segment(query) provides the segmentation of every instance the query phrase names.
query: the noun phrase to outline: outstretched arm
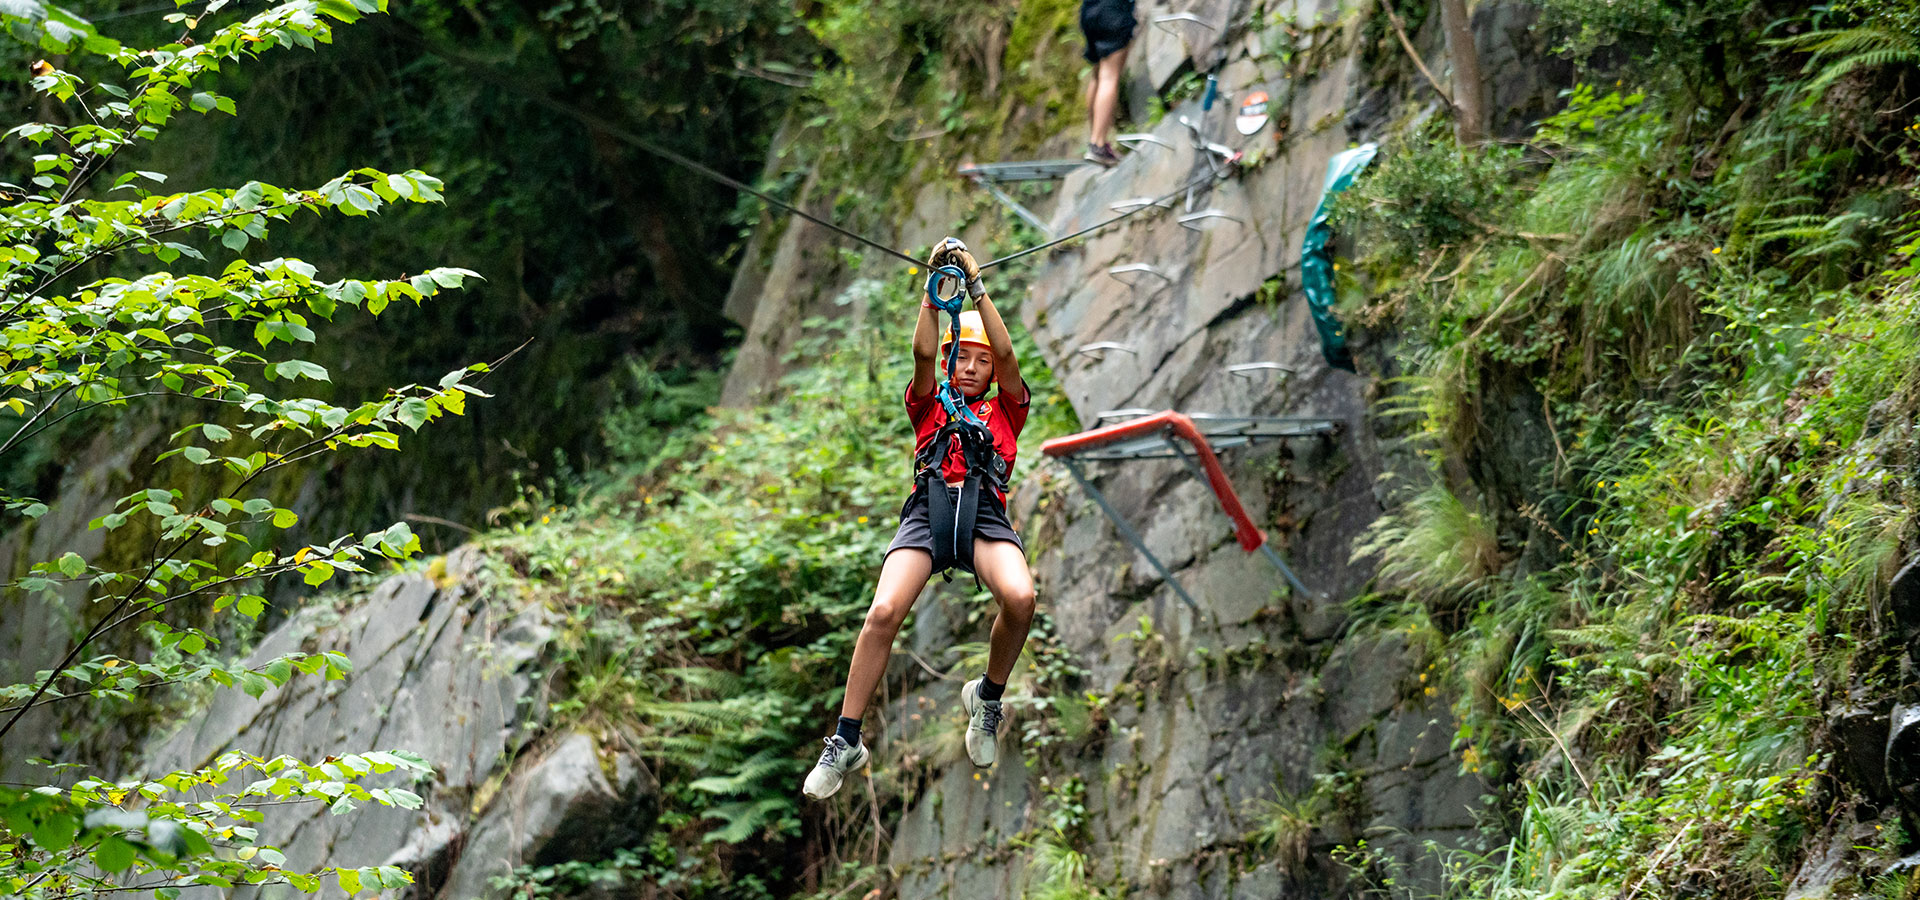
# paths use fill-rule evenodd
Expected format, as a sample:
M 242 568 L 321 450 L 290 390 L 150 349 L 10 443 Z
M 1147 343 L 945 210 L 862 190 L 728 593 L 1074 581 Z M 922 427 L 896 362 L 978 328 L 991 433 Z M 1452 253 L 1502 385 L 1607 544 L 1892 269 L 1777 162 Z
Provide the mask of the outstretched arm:
M 937 384 L 937 365 L 936 360 L 939 337 L 939 324 L 936 311 L 923 302 L 919 312 L 913 336 L 912 350 L 914 362 L 914 371 L 911 384 L 911 390 L 914 397 L 924 397 L 933 391 Z

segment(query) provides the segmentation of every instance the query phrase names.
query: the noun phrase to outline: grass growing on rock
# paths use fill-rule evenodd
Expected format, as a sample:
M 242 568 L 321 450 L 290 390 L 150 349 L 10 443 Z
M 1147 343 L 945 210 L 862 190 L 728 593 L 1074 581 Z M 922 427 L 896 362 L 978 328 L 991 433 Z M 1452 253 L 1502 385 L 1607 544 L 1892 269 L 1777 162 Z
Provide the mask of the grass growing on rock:
M 1432 131 L 1406 136 L 1344 203 L 1373 292 L 1350 313 L 1403 336 L 1386 412 L 1413 412 L 1433 470 L 1358 548 L 1382 561 L 1378 593 L 1360 603 L 1361 623 L 1408 634 L 1455 698 L 1461 766 L 1490 776 L 1502 791 L 1480 851 L 1445 851 L 1452 896 L 1485 898 L 1704 895 L 1733 898 L 1780 896 L 1812 851 L 1840 833 L 1850 866 L 1869 872 L 1915 848 L 1894 813 L 1844 760 L 1827 711 L 1856 704 L 1883 710 L 1904 688 L 1885 586 L 1914 539 L 1916 421 L 1920 419 L 1920 307 L 1912 216 L 1920 204 L 1912 114 L 1879 101 L 1810 103 L 1798 59 L 1777 48 L 1767 71 L 1745 73 L 1758 108 L 1672 90 L 1584 87 L 1534 136 L 1532 153 L 1463 154 Z M 1393 859 L 1350 847 L 1342 856 L 1367 883 L 1392 894 Z M 1697 76 L 1697 53 L 1680 49 L 1646 63 L 1654 79 Z

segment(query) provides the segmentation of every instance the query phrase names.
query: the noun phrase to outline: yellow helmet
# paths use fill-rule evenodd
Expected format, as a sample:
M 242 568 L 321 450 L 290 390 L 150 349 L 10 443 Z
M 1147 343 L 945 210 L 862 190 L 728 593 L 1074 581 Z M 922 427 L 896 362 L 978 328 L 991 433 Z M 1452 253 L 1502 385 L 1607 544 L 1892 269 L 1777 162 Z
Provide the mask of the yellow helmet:
M 981 314 L 976 310 L 969 310 L 960 313 L 960 331 L 959 340 L 963 343 L 970 343 L 986 348 L 991 352 L 992 346 L 985 332 Z M 939 351 L 939 355 L 943 360 L 953 339 L 950 324 L 942 329 L 942 339 Z

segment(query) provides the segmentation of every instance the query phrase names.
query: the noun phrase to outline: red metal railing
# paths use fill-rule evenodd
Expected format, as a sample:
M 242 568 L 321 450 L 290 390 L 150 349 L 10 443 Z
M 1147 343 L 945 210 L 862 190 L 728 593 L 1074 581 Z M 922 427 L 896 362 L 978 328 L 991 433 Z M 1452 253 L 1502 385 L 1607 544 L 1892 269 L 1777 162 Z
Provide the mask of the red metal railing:
M 1150 436 L 1159 433 L 1179 438 L 1191 445 L 1193 452 L 1222 508 L 1233 524 L 1239 544 L 1246 552 L 1253 552 L 1265 544 L 1265 535 L 1248 516 L 1207 440 L 1190 418 L 1176 411 L 1168 410 L 1153 415 L 1047 441 L 1040 448 L 1043 454 L 1057 458 L 1131 439 Z

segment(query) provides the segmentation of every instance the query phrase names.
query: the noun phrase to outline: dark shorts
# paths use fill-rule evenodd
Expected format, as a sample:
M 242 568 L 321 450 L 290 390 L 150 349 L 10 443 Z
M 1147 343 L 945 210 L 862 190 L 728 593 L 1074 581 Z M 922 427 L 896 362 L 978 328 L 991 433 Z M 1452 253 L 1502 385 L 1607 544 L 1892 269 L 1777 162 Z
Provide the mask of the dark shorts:
M 917 490 L 902 507 L 900 524 L 892 541 L 887 549 L 887 555 L 899 549 L 913 548 L 932 553 L 933 539 L 929 516 L 929 505 L 922 493 Z M 996 497 L 990 489 L 983 489 L 974 530 L 975 539 L 988 539 L 1012 542 L 1024 552 L 1024 544 L 1010 523 L 1003 502 Z M 957 503 L 958 488 L 948 487 L 949 493 Z
M 1097 63 L 1106 57 L 1127 47 L 1132 39 L 1136 25 L 1134 0 L 1083 0 L 1080 11 L 1080 26 L 1088 44 L 1084 54 L 1088 62 Z

